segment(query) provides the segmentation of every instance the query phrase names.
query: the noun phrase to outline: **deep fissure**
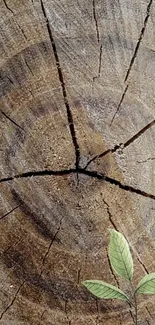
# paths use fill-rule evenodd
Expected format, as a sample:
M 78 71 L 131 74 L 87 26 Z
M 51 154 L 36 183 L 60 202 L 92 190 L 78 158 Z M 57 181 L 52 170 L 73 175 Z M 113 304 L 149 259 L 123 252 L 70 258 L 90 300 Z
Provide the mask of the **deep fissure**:
M 111 121 L 110 126 L 111 126 L 115 118 L 119 111 L 125 96 L 128 89 L 129 85 L 127 85 L 124 90 L 119 103 L 117 107 L 116 112 L 115 112 Z
M 20 285 L 13 298 L 9 304 L 1 314 L 0 316 L 0 320 L 2 320 L 3 317 L 6 313 L 11 307 L 14 303 L 19 293 L 25 282 L 24 280 L 21 285 Z
M 51 29 L 49 20 L 47 16 L 43 1 L 41 0 L 41 6 L 43 14 L 46 20 L 47 24 L 46 24 L 49 36 L 51 42 L 54 55 L 59 79 L 61 86 L 64 102 L 66 109 L 68 121 L 68 123 L 73 144 L 74 145 L 76 161 L 75 162 L 75 167 L 77 168 L 79 167 L 80 157 L 80 150 L 76 136 L 76 133 L 73 118 L 71 109 L 69 103 L 63 75 L 62 71 L 58 54 L 56 46 Z
M 100 77 L 102 64 L 102 44 L 100 45 L 99 58 L 99 66 L 98 73 L 98 77 Z
M 13 208 L 8 212 L 1 216 L 0 219 L 1 220 L 8 216 L 9 215 L 21 206 L 19 205 Z
M 4 3 L 8 11 L 10 11 L 14 16 L 14 13 L 12 9 L 10 8 L 6 2 L 6 0 L 3 0 Z
M 144 264 L 141 260 L 138 255 L 136 256 L 138 261 L 141 265 L 147 274 L 149 274 L 149 272 Z
M 133 136 L 124 143 L 116 144 L 113 148 L 105 150 L 105 151 L 100 154 L 95 156 L 89 160 L 84 168 L 84 169 L 88 169 L 87 168 L 92 162 L 105 156 L 109 153 L 115 153 L 118 149 L 122 148 L 123 149 L 127 147 L 136 140 L 150 128 L 154 125 L 155 125 L 155 119 L 149 123 L 139 131 Z
M 7 119 L 17 127 L 21 129 L 23 131 L 25 130 L 11 118 L 3 111 L 0 111 L 3 116 L 5 116 L 6 120 Z
M 147 7 L 147 10 L 143 25 L 142 29 L 141 30 L 140 35 L 135 48 L 134 53 L 131 59 L 128 70 L 127 71 L 124 81 L 126 82 L 128 78 L 130 73 L 135 60 L 140 46 L 142 40 L 144 35 L 148 20 L 150 16 L 150 10 L 153 0 L 150 0 L 150 1 Z
M 155 195 L 144 191 L 129 185 L 123 184 L 120 181 L 113 178 L 109 177 L 104 174 L 97 171 L 93 171 L 87 170 L 83 168 L 74 168 L 70 169 L 55 171 L 51 170 L 31 171 L 15 175 L 11 177 L 3 178 L 0 181 L 0 183 L 5 182 L 12 181 L 16 179 L 26 178 L 40 176 L 60 176 L 72 174 L 81 174 L 104 181 L 113 185 L 117 186 L 121 189 L 131 193 L 135 193 L 142 196 L 155 200 Z
M 96 30 L 97 40 L 98 44 L 100 41 L 100 36 L 98 24 L 96 13 L 96 5 L 95 0 L 93 0 L 93 16 L 95 23 Z
M 109 205 L 102 196 L 103 201 L 106 206 L 106 208 L 109 218 L 109 220 L 112 225 L 117 232 L 118 230 L 113 220 L 112 215 L 110 211 Z

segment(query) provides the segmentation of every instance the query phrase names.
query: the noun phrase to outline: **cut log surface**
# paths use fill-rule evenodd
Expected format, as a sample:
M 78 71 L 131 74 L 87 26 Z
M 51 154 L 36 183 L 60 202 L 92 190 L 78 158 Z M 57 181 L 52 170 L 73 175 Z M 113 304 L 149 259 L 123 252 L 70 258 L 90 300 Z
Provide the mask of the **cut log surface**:
M 0 151 L 1 163 L 0 252 L 0 324 L 5 325 L 120 325 L 131 325 L 134 321 L 134 311 L 129 304 L 120 300 L 106 300 L 96 299 L 81 285 L 82 281 L 89 279 L 100 279 L 117 286 L 128 293 L 128 283 L 116 276 L 109 263 L 108 253 L 109 235 L 108 228 L 113 228 L 124 234 L 130 244 L 134 261 L 134 284 L 138 283 L 141 277 L 147 273 L 155 272 L 155 101 L 155 1 L 149 0 L 0 0 L 0 120 L 1 146 Z M 138 313 L 139 325 L 155 324 L 155 296 L 150 295 L 138 297 Z

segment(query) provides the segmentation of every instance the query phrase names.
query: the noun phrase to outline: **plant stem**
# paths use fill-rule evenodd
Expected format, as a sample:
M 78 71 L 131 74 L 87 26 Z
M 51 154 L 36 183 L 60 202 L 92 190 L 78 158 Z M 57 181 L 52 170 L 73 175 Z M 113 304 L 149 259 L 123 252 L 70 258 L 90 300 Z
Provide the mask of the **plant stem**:
M 138 325 L 138 317 L 137 304 L 137 300 L 135 292 L 134 294 L 134 298 L 135 312 L 135 325 Z
M 134 308 L 135 313 L 134 320 L 135 318 L 134 323 L 136 325 L 138 325 L 138 316 L 137 301 L 137 296 L 136 298 L 135 288 L 131 280 L 130 283 L 130 284 L 132 292 L 134 303 L 131 303 Z

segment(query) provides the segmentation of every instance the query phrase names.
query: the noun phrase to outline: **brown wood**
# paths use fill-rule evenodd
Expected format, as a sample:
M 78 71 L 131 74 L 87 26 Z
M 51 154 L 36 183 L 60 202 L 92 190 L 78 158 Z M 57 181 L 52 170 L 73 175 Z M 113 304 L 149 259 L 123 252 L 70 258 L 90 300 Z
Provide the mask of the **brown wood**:
M 155 272 L 155 146 L 155 116 L 154 112 L 155 70 L 155 6 L 153 1 L 131 0 L 84 0 L 0 0 L 0 50 L 1 168 L 0 250 L 1 254 L 0 283 L 0 325 L 48 325 L 105 325 L 133 324 L 133 311 L 127 303 L 119 301 L 107 301 L 95 299 L 80 283 L 87 279 L 102 279 L 128 291 L 127 284 L 116 276 L 110 267 L 107 252 L 109 241 L 108 227 L 114 228 L 123 233 L 130 243 L 134 259 L 135 283 L 147 272 Z M 139 324 L 155 324 L 155 296 L 139 296 Z

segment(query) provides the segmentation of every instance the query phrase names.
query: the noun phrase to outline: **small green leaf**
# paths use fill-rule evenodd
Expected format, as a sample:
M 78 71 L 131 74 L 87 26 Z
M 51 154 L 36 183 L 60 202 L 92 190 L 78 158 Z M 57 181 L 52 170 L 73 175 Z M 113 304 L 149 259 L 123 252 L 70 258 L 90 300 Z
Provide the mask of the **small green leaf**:
M 118 288 L 114 286 L 100 280 L 87 280 L 82 283 L 92 294 L 93 294 L 97 297 L 107 299 L 119 299 L 127 301 L 129 301 L 129 299 L 125 294 L 125 293 Z
M 152 273 L 148 274 L 142 278 L 137 287 L 135 293 L 140 294 L 155 294 L 155 273 Z
M 133 262 L 128 243 L 123 235 L 119 232 L 112 229 L 110 229 L 110 237 L 109 254 L 110 262 L 112 267 L 118 275 L 126 279 L 131 280 L 133 276 Z

